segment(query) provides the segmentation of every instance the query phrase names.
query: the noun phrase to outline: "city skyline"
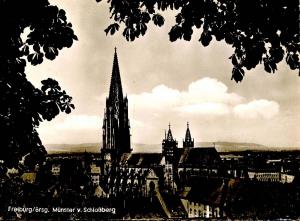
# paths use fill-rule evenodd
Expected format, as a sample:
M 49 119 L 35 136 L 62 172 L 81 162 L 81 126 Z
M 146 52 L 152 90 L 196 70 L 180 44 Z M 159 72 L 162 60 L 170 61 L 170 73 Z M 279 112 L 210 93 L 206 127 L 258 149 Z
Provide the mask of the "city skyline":
M 65 9 L 68 19 L 72 23 L 79 40 L 70 49 L 64 49 L 55 61 L 46 61 L 41 65 L 34 67 L 29 66 L 25 69 L 29 79 L 38 85 L 41 80 L 51 77 L 59 81 L 60 85 L 74 98 L 75 110 L 69 115 L 62 114 L 50 122 L 43 122 L 38 130 L 44 144 L 51 143 L 81 143 L 100 142 L 102 135 L 103 110 L 108 92 L 112 67 L 114 47 L 118 48 L 119 63 L 124 93 L 128 95 L 129 115 L 133 143 L 160 143 L 170 121 L 174 137 L 180 142 L 185 133 L 186 122 L 189 121 L 192 135 L 196 142 L 204 141 L 208 142 L 221 141 L 244 142 L 258 143 L 269 146 L 300 146 L 299 126 L 300 95 L 299 78 L 297 73 L 288 69 L 287 65 L 281 62 L 275 75 L 265 73 L 262 66 L 257 66 L 255 70 L 246 72 L 245 80 L 238 84 L 231 80 L 231 62 L 228 58 L 232 53 L 232 49 L 223 42 L 214 42 L 209 46 L 205 48 L 199 43 L 195 37 L 189 42 L 181 41 L 173 43 L 169 42 L 168 33 L 170 26 L 170 20 L 164 27 L 154 30 L 152 25 L 145 37 L 129 43 L 118 33 L 114 36 L 105 36 L 104 30 L 110 22 L 107 5 L 94 2 L 57 1 L 50 1 Z

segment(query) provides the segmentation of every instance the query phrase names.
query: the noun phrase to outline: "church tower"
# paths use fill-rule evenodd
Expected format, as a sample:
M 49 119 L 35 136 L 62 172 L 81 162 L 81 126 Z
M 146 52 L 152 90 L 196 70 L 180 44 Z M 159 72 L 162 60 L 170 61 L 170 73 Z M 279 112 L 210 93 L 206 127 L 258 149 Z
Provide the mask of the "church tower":
M 169 127 L 167 135 L 165 132 L 165 139 L 163 139 L 162 144 L 162 154 L 165 158 L 167 164 L 168 163 L 173 164 L 174 160 L 174 156 L 176 151 L 177 151 L 178 146 L 178 142 L 174 139 L 173 138 L 171 129 L 171 125 L 169 123 Z
M 104 160 L 104 164 L 102 169 L 104 175 L 107 175 L 111 169 L 115 167 L 118 164 L 123 153 L 127 153 L 131 152 L 130 133 L 130 125 L 128 115 L 128 101 L 127 97 L 123 97 L 122 87 L 116 47 L 115 49 L 111 79 L 109 93 L 109 95 L 106 100 L 106 107 L 104 111 L 103 128 L 103 138 L 101 154 Z
M 178 148 L 178 142 L 174 139 L 173 138 L 171 129 L 171 125 L 169 124 L 168 134 L 165 133 L 165 139 L 163 139 L 162 144 L 162 154 L 165 160 L 164 174 L 165 184 L 169 187 L 174 191 L 176 190 L 176 186 L 174 180 L 175 175 L 177 170 L 176 165 L 175 159 L 177 154 Z
M 191 135 L 189 127 L 189 123 L 187 121 L 187 127 L 186 131 L 185 138 L 183 141 L 183 148 L 190 147 L 188 148 L 193 148 L 194 146 L 194 139 L 191 138 Z

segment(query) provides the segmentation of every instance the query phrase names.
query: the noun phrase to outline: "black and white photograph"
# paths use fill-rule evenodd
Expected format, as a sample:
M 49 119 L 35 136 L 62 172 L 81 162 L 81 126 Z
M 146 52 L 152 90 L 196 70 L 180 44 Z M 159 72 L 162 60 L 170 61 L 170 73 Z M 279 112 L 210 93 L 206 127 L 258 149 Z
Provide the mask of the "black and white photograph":
M 0 0 L 0 134 L 0 221 L 62 221 L 139 220 L 300 220 L 300 5 L 299 0 L 49 0 Z

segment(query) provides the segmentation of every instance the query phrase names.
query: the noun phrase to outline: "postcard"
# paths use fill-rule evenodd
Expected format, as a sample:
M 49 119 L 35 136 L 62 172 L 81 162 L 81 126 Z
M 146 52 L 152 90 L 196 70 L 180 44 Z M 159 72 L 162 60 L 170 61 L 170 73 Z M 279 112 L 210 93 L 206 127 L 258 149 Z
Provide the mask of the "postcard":
M 0 89 L 1 93 L 0 114 L 1 144 L 0 161 L 0 220 L 10 221 L 21 220 L 180 220 L 295 220 L 300 218 L 300 153 L 299 2 L 292 0 L 279 2 L 263 0 L 245 2 L 234 0 L 172 0 L 101 1 L 89 0 L 30 0 L 26 1 L 0 1 L 0 13 L 2 28 L 0 40 Z

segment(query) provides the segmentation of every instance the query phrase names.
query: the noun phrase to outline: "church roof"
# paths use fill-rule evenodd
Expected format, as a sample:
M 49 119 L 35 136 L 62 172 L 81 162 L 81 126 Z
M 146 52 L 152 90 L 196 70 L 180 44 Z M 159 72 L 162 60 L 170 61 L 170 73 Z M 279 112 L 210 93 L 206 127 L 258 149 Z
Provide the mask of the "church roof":
M 223 180 L 219 178 L 208 178 L 210 179 L 203 177 L 196 177 L 193 179 L 191 179 L 189 184 L 187 185 L 191 188 L 190 190 L 184 198 L 185 198 L 192 202 L 196 202 L 211 205 L 220 206 L 222 202 L 222 195 L 225 187 L 223 183 Z
M 179 161 L 179 167 L 197 167 L 202 166 L 207 167 L 214 166 L 218 165 L 221 161 L 220 157 L 218 153 L 214 147 L 199 147 L 197 148 L 190 149 L 188 148 L 184 148 Z
M 109 99 L 116 99 L 121 100 L 123 99 L 123 95 L 122 86 L 121 80 L 119 67 L 117 54 L 116 47 L 115 49 L 114 58 L 112 71 L 110 87 L 109 95 Z
M 134 167 L 147 168 L 151 168 L 151 167 L 160 165 L 160 163 L 162 159 L 162 154 L 160 153 L 132 153 L 128 159 L 127 162 L 128 167 Z

